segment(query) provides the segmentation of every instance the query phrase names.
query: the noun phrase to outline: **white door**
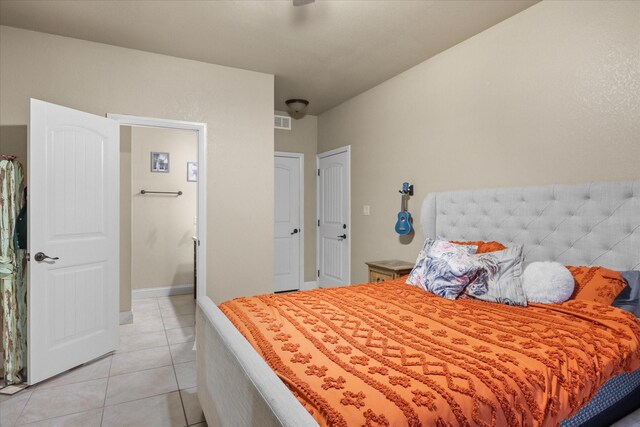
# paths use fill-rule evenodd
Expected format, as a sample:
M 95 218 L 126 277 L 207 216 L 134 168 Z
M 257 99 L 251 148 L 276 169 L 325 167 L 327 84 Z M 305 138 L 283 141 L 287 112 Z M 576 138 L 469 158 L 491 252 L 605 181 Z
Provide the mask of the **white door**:
M 318 252 L 318 284 L 320 288 L 342 286 L 350 284 L 350 153 L 349 146 L 339 149 L 324 153 L 318 154 Z
M 274 255 L 275 292 L 299 290 L 302 280 L 302 240 L 301 219 L 302 187 L 301 183 L 302 171 L 302 154 L 290 153 L 277 153 L 275 157 L 275 178 Z
M 119 271 L 118 249 L 119 233 L 119 126 L 116 121 L 37 100 L 31 99 L 29 151 L 28 244 L 30 256 L 29 266 L 28 315 L 28 383 L 34 384 L 112 351 L 116 349 L 118 337 Z

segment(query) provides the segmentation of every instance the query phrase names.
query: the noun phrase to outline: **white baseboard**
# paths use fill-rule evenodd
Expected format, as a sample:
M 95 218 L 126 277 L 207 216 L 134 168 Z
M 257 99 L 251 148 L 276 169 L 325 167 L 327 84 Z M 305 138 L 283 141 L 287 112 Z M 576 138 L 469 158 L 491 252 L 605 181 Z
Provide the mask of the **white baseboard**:
M 158 297 L 163 297 L 175 295 L 188 294 L 193 293 L 194 289 L 193 284 L 189 284 L 185 285 L 171 286 L 151 288 L 137 289 L 132 290 L 132 299 L 140 299 Z
M 121 311 L 120 313 L 119 320 L 119 324 L 122 325 L 129 324 L 133 323 L 133 315 L 132 311 Z
M 309 282 L 304 282 L 301 287 L 300 290 L 307 290 L 319 288 L 318 287 L 317 281 L 311 281 Z

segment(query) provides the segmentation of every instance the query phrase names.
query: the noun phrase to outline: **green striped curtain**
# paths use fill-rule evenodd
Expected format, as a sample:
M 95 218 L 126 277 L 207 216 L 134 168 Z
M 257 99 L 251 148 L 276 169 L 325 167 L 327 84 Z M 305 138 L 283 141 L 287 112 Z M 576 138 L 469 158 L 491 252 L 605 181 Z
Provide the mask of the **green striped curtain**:
M 25 380 L 27 355 L 26 350 L 27 319 L 26 290 L 27 286 L 26 277 L 26 250 L 17 248 L 14 234 L 15 230 L 16 220 L 24 203 L 23 196 L 23 169 L 21 164 L 15 160 L 0 159 L 0 300 L 2 316 L 2 339 L 1 346 L 3 354 L 3 365 L 5 378 L 8 384 L 20 383 Z

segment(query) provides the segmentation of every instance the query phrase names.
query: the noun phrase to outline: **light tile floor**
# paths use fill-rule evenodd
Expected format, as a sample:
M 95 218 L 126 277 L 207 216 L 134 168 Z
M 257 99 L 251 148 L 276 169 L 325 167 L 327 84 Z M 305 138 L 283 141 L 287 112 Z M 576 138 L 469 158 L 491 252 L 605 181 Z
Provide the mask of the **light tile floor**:
M 192 295 L 134 300 L 132 306 L 134 324 L 120 326 L 120 344 L 115 353 L 72 370 L 23 391 L 11 397 L 0 395 L 0 426 L 63 427 L 121 427 L 151 426 L 156 427 L 207 426 L 196 395 L 195 340 L 195 305 Z

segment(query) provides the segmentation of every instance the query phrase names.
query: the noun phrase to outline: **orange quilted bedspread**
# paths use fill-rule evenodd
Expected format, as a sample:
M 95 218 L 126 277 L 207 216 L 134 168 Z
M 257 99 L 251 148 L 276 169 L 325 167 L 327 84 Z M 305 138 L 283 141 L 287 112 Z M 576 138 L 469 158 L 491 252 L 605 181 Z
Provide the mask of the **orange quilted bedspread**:
M 552 426 L 569 417 L 591 398 L 602 384 L 614 375 L 640 368 L 640 323 L 629 313 L 597 303 L 574 301 L 553 305 L 532 304 L 526 308 L 469 300 L 447 300 L 407 285 L 402 278 L 391 282 L 236 299 L 222 304 L 220 308 L 255 348 L 321 425 L 342 426 L 402 426 Z

